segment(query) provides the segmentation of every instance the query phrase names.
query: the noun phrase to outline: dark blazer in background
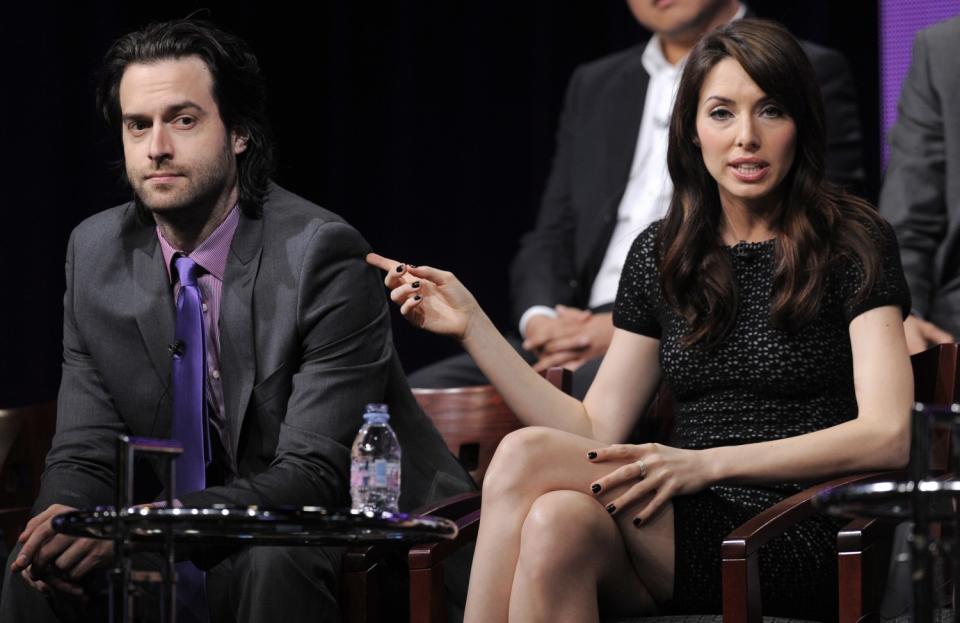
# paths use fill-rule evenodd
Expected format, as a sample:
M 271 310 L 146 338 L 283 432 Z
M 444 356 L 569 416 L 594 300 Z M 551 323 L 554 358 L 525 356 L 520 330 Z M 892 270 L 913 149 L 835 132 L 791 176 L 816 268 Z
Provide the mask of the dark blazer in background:
M 881 213 L 893 225 L 898 238 L 903 266 L 911 292 L 914 312 L 955 335 L 960 335 L 960 18 L 955 18 L 921 31 L 915 39 L 911 66 L 901 90 L 897 119 L 890 135 L 890 157 L 879 201 Z
M 649 77 L 641 62 L 645 43 L 577 68 L 570 81 L 558 131 L 556 151 L 535 227 L 523 240 L 511 266 L 511 300 L 515 324 L 526 310 L 535 305 L 567 305 L 586 309 L 593 284 L 613 232 L 619 203 L 626 187 L 638 138 Z M 864 180 L 860 125 L 853 80 L 847 62 L 840 53 L 808 42 L 800 42 L 816 70 L 827 115 L 827 176 L 833 181 L 860 191 Z
M 338 216 L 274 185 L 259 220 L 241 216 L 225 271 L 220 315 L 221 363 L 224 401 L 238 478 L 228 484 L 178 496 L 186 505 L 347 506 L 350 446 L 361 424 L 366 403 L 387 402 L 403 451 L 401 507 L 408 510 L 430 499 L 470 489 L 468 478 L 411 395 L 392 344 L 389 317 L 380 275 L 363 260 L 369 249 L 362 237 Z M 64 365 L 59 395 L 57 428 L 34 513 L 56 502 L 82 508 L 113 502 L 116 434 L 168 437 L 171 423 L 170 356 L 168 345 L 173 339 L 174 301 L 154 226 L 139 220 L 132 202 L 91 217 L 74 230 L 67 253 L 64 310 Z

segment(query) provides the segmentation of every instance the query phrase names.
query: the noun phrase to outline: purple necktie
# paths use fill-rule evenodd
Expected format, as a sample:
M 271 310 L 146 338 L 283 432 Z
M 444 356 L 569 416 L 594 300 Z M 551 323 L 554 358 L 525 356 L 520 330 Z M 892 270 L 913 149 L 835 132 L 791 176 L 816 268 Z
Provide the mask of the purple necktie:
M 175 338 L 172 363 L 173 411 L 171 437 L 183 444 L 183 453 L 176 462 L 174 492 L 180 494 L 201 490 L 206 487 L 206 467 L 210 461 L 210 441 L 205 409 L 206 356 L 201 295 L 197 280 L 198 266 L 191 258 L 181 255 L 173 262 L 181 284 L 176 306 Z M 190 562 L 177 563 L 177 621 L 208 621 L 208 609 L 205 594 L 204 574 Z

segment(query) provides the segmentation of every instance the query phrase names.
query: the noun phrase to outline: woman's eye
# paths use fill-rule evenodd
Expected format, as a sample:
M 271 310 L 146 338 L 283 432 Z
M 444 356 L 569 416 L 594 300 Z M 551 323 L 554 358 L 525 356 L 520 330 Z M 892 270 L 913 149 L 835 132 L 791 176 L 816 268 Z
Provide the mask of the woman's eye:
M 773 118 L 782 117 L 784 114 L 781 108 L 777 106 L 770 105 L 763 108 L 761 112 L 764 116 Z
M 733 117 L 729 110 L 719 108 L 713 110 L 709 112 L 710 117 L 716 120 L 725 120 Z

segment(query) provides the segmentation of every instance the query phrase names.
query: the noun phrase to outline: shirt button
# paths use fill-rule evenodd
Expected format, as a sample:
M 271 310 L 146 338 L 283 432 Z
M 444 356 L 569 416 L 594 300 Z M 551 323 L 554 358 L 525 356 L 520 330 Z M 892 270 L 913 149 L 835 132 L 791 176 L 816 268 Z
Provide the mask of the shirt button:
M 220 374 L 219 370 L 215 369 L 211 371 L 211 375 L 215 380 L 219 380 L 220 378 Z
M 202 303 L 202 309 L 205 314 L 208 310 L 208 306 L 206 303 Z

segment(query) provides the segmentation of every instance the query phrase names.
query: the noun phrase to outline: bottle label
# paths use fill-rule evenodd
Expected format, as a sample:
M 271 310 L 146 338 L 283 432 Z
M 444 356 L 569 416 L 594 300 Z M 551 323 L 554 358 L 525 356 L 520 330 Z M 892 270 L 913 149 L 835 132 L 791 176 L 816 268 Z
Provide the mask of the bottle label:
M 390 461 L 383 459 L 377 459 L 370 461 L 354 461 L 351 471 L 351 488 L 355 489 L 371 487 L 380 488 L 387 488 L 399 490 L 400 484 L 400 463 L 396 461 Z
M 374 463 L 374 472 L 373 476 L 374 486 L 392 489 L 399 489 L 400 463 L 395 461 L 388 461 L 384 459 L 376 459 Z

